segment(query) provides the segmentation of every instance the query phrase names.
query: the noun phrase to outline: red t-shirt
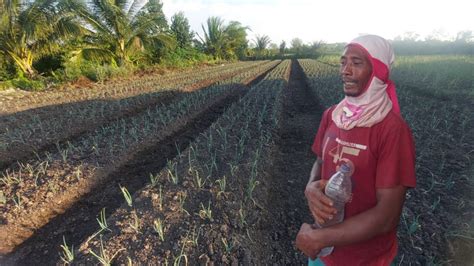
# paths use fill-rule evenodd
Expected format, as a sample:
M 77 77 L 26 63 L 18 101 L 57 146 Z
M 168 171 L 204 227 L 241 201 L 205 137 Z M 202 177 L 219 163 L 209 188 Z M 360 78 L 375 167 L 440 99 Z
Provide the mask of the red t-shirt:
M 348 130 L 339 129 L 332 120 L 332 113 L 334 106 L 324 112 L 312 149 L 315 154 L 323 160 L 321 172 L 322 179 L 329 179 L 336 171 L 336 167 L 343 162 L 353 163 L 354 171 L 352 176 L 353 190 L 353 198 L 345 207 L 345 219 L 354 216 L 375 206 L 377 202 L 376 195 L 376 188 L 389 188 L 401 185 L 408 187 L 416 186 L 415 171 L 415 155 L 413 138 L 410 130 L 405 121 L 397 114 L 392 111 L 380 122 L 370 127 L 358 127 Z M 396 227 L 387 233 L 356 244 L 335 247 L 331 254 L 321 258 L 326 265 L 387 265 L 396 257 L 397 249 Z

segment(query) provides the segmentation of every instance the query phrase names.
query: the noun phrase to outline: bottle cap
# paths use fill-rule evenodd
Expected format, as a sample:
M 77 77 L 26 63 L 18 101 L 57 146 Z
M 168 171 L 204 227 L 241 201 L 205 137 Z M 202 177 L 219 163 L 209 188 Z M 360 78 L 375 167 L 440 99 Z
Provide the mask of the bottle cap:
M 340 167 L 340 171 L 345 173 L 349 173 L 351 171 L 351 167 L 350 166 L 346 164 L 342 164 Z

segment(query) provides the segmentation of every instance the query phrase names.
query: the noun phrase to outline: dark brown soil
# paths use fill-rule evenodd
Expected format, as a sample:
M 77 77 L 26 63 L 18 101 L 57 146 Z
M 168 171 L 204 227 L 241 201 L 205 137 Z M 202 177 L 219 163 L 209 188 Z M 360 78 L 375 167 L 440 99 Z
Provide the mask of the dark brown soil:
M 20 245 L 10 254 L 5 258 L 2 264 L 13 265 L 43 265 L 54 264 L 59 258 L 59 248 L 63 240 L 62 236 L 66 234 L 68 243 L 77 246 L 96 231 L 97 221 L 93 218 L 102 208 L 106 208 L 106 214 L 110 216 L 123 201 L 123 196 L 120 191 L 119 185 L 127 188 L 131 194 L 143 187 L 149 180 L 149 174 L 158 171 L 166 165 L 167 160 L 171 160 L 179 152 L 185 149 L 191 141 L 214 122 L 224 111 L 228 106 L 246 93 L 247 89 L 241 85 L 226 97 L 221 100 L 217 99 L 210 107 L 195 113 L 192 119 L 188 119 L 185 125 L 169 136 L 143 151 L 136 154 L 131 158 L 127 159 L 127 163 L 107 177 L 107 181 L 100 184 L 65 211 L 35 232 L 32 236 Z M 266 73 L 270 72 L 272 68 L 248 79 L 245 84 L 252 85 L 260 81 Z
M 62 235 L 68 235 L 68 241 L 73 245 L 77 246 L 88 236 L 94 233 L 97 223 L 90 215 L 98 213 L 104 207 L 109 215 L 122 203 L 123 197 L 119 189 L 119 185 L 126 187 L 131 194 L 144 186 L 149 180 L 149 173 L 153 173 L 165 166 L 166 162 L 175 156 L 179 150 L 183 150 L 198 134 L 212 124 L 225 109 L 229 105 L 240 97 L 245 90 L 241 90 L 241 94 L 236 94 L 217 103 L 206 111 L 198 118 L 189 122 L 185 127 L 156 145 L 138 154 L 127 164 L 111 175 L 112 177 L 108 182 L 96 188 L 64 213 L 51 221 L 39 230 L 33 236 L 18 247 L 9 257 L 5 264 L 30 265 L 47 265 L 59 259 L 58 247 L 62 244 Z
M 305 77 L 298 63 L 293 60 L 288 87 L 283 94 L 283 109 L 281 120 L 281 127 L 278 132 L 279 136 L 272 169 L 269 174 L 271 180 L 268 187 L 269 195 L 267 207 L 269 212 L 259 233 L 261 240 L 253 253 L 259 256 L 259 260 L 262 264 L 279 265 L 288 265 L 305 264 L 307 259 L 293 246 L 296 235 L 302 223 L 311 221 L 304 193 L 304 189 L 308 180 L 310 171 L 315 158 L 310 148 L 319 125 L 319 120 L 322 114 L 323 110 L 306 84 Z

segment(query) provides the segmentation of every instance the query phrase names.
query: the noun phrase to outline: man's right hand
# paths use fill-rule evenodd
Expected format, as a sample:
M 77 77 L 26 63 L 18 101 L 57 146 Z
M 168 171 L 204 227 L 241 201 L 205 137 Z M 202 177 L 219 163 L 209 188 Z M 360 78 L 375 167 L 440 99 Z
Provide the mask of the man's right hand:
M 336 213 L 336 209 L 333 207 L 333 203 L 331 199 L 327 197 L 324 193 L 324 189 L 328 181 L 323 179 L 314 181 L 307 184 L 305 191 L 305 195 L 307 199 L 310 210 L 315 220 L 321 225 L 322 225 L 329 220 L 331 220 Z

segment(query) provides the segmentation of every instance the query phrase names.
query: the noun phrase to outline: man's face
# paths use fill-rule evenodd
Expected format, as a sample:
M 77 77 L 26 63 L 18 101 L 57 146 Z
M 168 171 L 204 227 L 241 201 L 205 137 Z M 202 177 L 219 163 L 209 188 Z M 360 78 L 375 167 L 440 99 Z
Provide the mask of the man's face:
M 344 93 L 348 96 L 356 97 L 362 94 L 367 86 L 371 76 L 372 72 L 372 66 L 370 61 L 365 52 L 359 46 L 349 45 L 344 51 L 340 61 L 340 72 L 344 85 Z

